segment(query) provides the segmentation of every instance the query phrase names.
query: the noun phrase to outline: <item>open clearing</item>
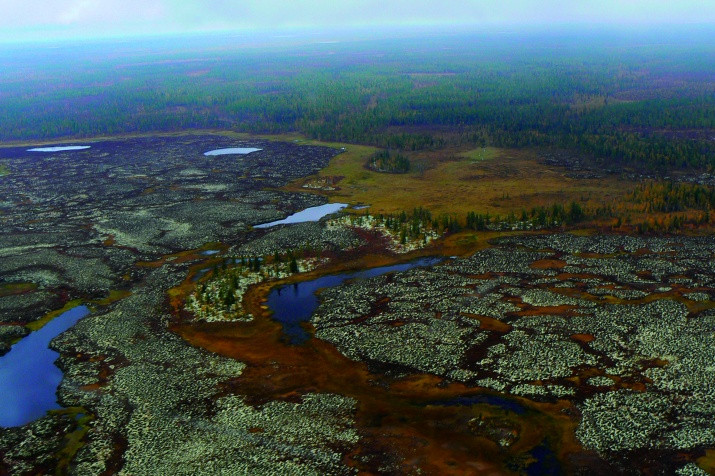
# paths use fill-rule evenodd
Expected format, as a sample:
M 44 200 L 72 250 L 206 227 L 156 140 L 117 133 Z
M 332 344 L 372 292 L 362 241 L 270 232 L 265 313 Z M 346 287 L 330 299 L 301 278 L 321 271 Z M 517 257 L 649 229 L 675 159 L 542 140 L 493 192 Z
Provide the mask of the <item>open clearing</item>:
M 305 191 L 308 185 L 317 181 L 334 183 L 336 190 L 316 190 L 333 201 L 371 204 L 370 213 L 395 213 L 423 206 L 436 214 L 446 213 L 462 216 L 469 211 L 505 215 L 512 211 L 516 213 L 536 206 L 575 201 L 594 208 L 614 203 L 635 185 L 631 182 L 614 176 L 596 179 L 580 179 L 569 177 L 565 170 L 541 164 L 534 151 L 506 149 L 445 150 L 411 153 L 412 170 L 405 174 L 390 174 L 371 171 L 364 166 L 369 157 L 379 149 L 366 146 L 305 141 L 306 144 L 346 148 L 345 152 L 333 158 L 328 166 L 315 176 L 293 182 L 288 189 Z

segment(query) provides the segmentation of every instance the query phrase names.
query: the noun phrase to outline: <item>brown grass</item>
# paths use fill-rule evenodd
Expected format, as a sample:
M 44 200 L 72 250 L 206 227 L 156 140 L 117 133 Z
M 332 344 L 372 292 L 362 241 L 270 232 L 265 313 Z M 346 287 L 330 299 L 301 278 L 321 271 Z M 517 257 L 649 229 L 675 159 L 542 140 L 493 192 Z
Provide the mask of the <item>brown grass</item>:
M 265 302 L 266 295 L 275 283 L 262 283 L 251 288 L 244 298 L 244 305 L 256 318 L 250 323 L 212 323 L 177 324 L 171 328 L 193 345 L 245 362 L 247 367 L 241 376 L 225 390 L 249 396 L 249 403 L 259 404 L 272 400 L 298 401 L 306 392 L 330 392 L 350 396 L 359 401 L 355 420 L 362 441 L 346 459 L 345 463 L 370 473 L 378 469 L 369 461 L 372 456 L 380 458 L 389 453 L 397 454 L 404 458 L 400 472 L 409 473 L 419 466 L 429 474 L 510 474 L 509 470 L 501 465 L 504 461 L 525 456 L 532 448 L 548 438 L 558 450 L 560 459 L 565 462 L 567 453 L 582 451 L 573 434 L 577 422 L 567 402 L 562 401 L 552 404 L 535 403 L 518 397 L 513 398 L 532 410 L 522 415 L 509 414 L 490 405 L 466 406 L 429 405 L 431 401 L 485 393 L 484 389 L 468 387 L 458 383 L 448 383 L 436 376 L 421 374 L 395 379 L 371 372 L 364 363 L 349 360 L 328 343 L 314 338 L 300 346 L 288 345 L 281 340 L 281 326 L 269 318 Z M 519 441 L 510 449 L 500 449 L 495 443 L 473 434 L 468 422 L 479 415 L 507 418 L 520 428 Z
M 478 320 L 480 323 L 480 329 L 488 331 L 492 331 L 500 333 L 505 333 L 509 332 L 512 328 L 512 326 L 508 324 L 497 319 L 486 316 L 466 313 L 461 313 L 462 315 Z
M 568 177 L 565 170 L 542 165 L 533 151 L 508 149 L 464 150 L 455 149 L 414 153 L 410 155 L 414 170 L 406 174 L 385 174 L 368 170 L 363 166 L 375 149 L 371 147 L 346 144 L 325 144 L 312 141 L 305 143 L 345 147 L 347 151 L 334 158 L 328 166 L 319 173 L 318 177 L 342 176 L 336 191 L 315 191 L 335 202 L 362 203 L 371 204 L 370 213 L 394 213 L 419 207 L 427 208 L 436 214 L 447 213 L 463 216 L 469 211 L 505 215 L 512 211 L 517 212 L 537 206 L 578 201 L 592 208 L 613 203 L 632 187 L 631 183 L 612 177 L 597 179 L 576 179 Z M 288 188 L 294 191 L 306 191 L 301 185 L 317 177 L 295 181 Z

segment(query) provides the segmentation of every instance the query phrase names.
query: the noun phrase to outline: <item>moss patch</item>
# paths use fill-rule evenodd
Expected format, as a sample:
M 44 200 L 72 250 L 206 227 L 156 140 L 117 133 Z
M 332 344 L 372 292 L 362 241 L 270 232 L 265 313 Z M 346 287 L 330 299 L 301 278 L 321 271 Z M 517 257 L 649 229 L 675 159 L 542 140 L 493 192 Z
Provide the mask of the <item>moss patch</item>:
M 65 436 L 65 446 L 55 455 L 57 462 L 55 473 L 57 475 L 67 474 L 70 465 L 76 454 L 85 444 L 85 436 L 89 429 L 89 423 L 94 419 L 94 415 L 88 414 L 86 409 L 82 407 L 71 407 L 62 409 L 49 411 L 53 413 L 70 416 L 77 422 L 77 426 L 75 430 Z
M 0 298 L 12 295 L 21 294 L 28 292 L 34 291 L 38 287 L 33 283 L 9 283 L 0 285 Z
M 52 311 L 48 313 L 42 318 L 27 324 L 26 327 L 32 331 L 37 331 L 43 327 L 53 319 L 75 307 L 79 306 L 83 301 L 79 299 L 75 299 L 66 303 L 62 308 Z

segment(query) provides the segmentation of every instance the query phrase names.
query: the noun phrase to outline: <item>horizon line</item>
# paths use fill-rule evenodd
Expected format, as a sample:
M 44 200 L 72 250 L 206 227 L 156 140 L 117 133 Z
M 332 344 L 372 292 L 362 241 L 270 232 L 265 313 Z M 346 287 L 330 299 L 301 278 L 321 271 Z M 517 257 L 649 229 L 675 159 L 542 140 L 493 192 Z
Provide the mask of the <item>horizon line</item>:
M 171 30 L 152 32 L 114 32 L 106 34 L 89 33 L 76 35 L 64 34 L 66 30 L 53 28 L 58 34 L 43 37 L 37 35 L 37 30 L 26 30 L 28 36 L 20 38 L 16 35 L 0 37 L 0 44 L 7 45 L 40 44 L 57 43 L 66 44 L 80 42 L 130 41 L 146 39 L 244 36 L 248 37 L 264 34 L 288 33 L 318 36 L 328 34 L 347 36 L 352 34 L 369 32 L 381 34 L 388 33 L 399 34 L 429 32 L 445 34 L 474 33 L 555 33 L 575 32 L 581 34 L 597 33 L 601 31 L 605 33 L 622 33 L 633 34 L 653 32 L 657 30 L 662 34 L 662 27 L 668 27 L 668 31 L 681 32 L 686 28 L 690 34 L 709 29 L 715 29 L 715 22 L 681 22 L 677 23 L 659 22 L 646 23 L 582 22 L 564 22 L 547 23 L 400 23 L 360 24 L 345 26 L 311 25 L 267 27 L 246 27 L 186 30 Z

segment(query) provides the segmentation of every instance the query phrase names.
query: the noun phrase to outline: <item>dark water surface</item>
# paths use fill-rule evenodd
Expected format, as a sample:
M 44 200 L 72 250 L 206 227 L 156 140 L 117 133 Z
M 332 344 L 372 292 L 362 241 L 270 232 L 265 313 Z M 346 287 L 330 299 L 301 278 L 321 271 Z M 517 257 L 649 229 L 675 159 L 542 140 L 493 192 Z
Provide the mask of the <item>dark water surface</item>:
M 448 406 L 470 406 L 478 404 L 487 404 L 511 411 L 519 415 L 523 414 L 528 410 L 524 406 L 517 402 L 517 401 L 491 394 L 479 394 L 481 395 L 463 396 L 457 397 L 447 400 L 430 402 L 431 405 Z
M 15 344 L 8 353 L 0 358 L 0 426 L 5 427 L 20 426 L 42 417 L 48 410 L 60 408 L 55 395 L 63 375 L 62 371 L 53 364 L 60 354 L 48 348 L 51 340 L 74 325 L 77 321 L 89 314 L 89 309 L 85 306 L 78 306 L 60 315 L 38 330 L 33 332 Z
M 312 280 L 274 288 L 269 294 L 267 304 L 273 313 L 272 318 L 282 324 L 284 336 L 290 344 L 299 345 L 310 339 L 310 335 L 300 324 L 308 322 L 319 304 L 318 290 L 337 286 L 351 279 L 364 279 L 394 272 L 404 271 L 413 268 L 438 264 L 443 258 L 419 258 L 411 262 L 397 265 L 380 267 L 358 271 L 325 276 Z M 452 406 L 468 406 L 485 403 L 522 415 L 528 410 L 517 401 L 492 394 L 483 394 L 453 398 L 448 400 L 428 402 L 429 405 Z M 527 475 L 558 475 L 562 473 L 558 460 L 550 447 L 543 443 L 530 452 L 534 460 L 526 469 Z
M 272 318 L 282 324 L 284 334 L 291 344 L 302 344 L 311 337 L 300 324 L 308 321 L 320 302 L 316 294 L 319 289 L 334 287 L 350 279 L 363 279 L 377 276 L 392 272 L 404 271 L 415 267 L 430 266 L 441 262 L 442 258 L 422 258 L 407 263 L 389 266 L 380 267 L 359 271 L 325 276 L 312 280 L 284 286 L 273 289 L 269 294 L 267 304 L 273 312 Z
M 531 450 L 531 456 L 536 460 L 528 466 L 527 465 L 526 472 L 527 476 L 543 476 L 547 475 L 552 476 L 558 476 L 563 474 L 560 464 L 554 452 L 545 443 Z

